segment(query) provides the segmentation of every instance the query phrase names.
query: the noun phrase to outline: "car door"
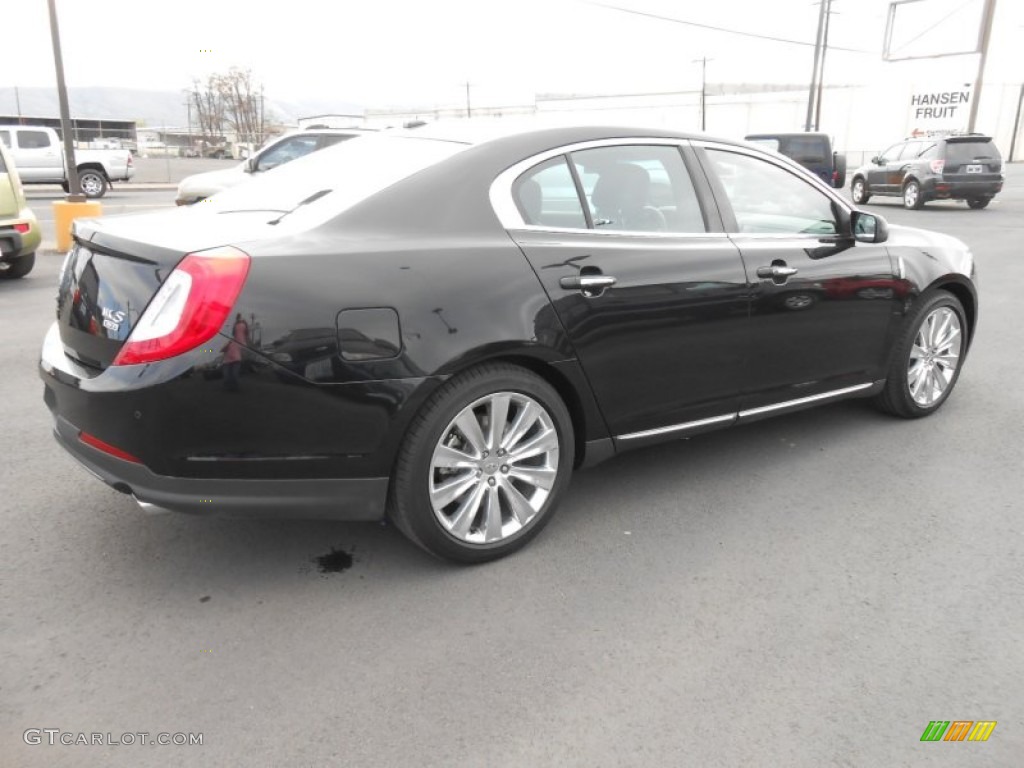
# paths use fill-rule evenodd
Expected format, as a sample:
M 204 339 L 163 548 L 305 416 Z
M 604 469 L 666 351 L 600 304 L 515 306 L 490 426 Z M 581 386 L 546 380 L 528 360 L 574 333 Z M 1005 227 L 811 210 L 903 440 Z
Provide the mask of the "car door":
M 42 181 L 61 182 L 64 178 L 62 150 L 48 131 L 26 128 L 13 131 L 15 142 L 14 155 L 22 180 L 35 182 Z
M 898 164 L 899 159 L 904 146 L 904 141 L 890 147 L 880 154 L 874 164 L 868 171 L 868 186 L 873 193 L 892 194 L 899 189 L 893 185 L 899 183 L 893 181 L 893 173 Z
M 709 173 L 729 236 L 740 250 L 748 274 L 753 278 L 750 343 L 747 373 L 741 401 L 741 417 L 803 401 L 864 389 L 884 376 L 889 330 L 907 294 L 906 283 L 896 276 L 886 246 L 853 240 L 849 208 L 837 197 L 795 169 L 735 147 L 707 144 L 698 153 Z
M 539 277 L 582 366 L 613 436 L 632 445 L 668 434 L 682 434 L 734 421 L 748 328 L 747 278 L 737 249 L 722 231 L 717 212 L 707 209 L 707 181 L 690 173 L 697 163 L 677 144 L 638 141 L 571 147 L 549 157 L 537 158 L 507 171 L 516 212 L 508 228 Z

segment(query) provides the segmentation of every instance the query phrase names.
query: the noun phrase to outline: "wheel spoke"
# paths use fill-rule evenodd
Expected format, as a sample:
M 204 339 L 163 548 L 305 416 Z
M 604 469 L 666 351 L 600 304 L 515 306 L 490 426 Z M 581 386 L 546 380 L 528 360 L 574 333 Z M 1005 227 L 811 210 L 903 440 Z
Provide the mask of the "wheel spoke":
M 450 525 L 452 533 L 462 538 L 468 535 L 472 525 L 477 516 L 481 502 L 486 491 L 486 487 L 483 483 L 479 483 L 470 495 L 465 498 L 452 517 Z
M 497 490 L 494 486 L 486 489 L 485 514 L 485 541 L 490 542 L 500 540 L 503 534 L 502 529 L 501 510 Z
M 507 477 L 517 479 L 544 490 L 550 490 L 553 486 L 557 472 L 554 468 L 546 467 L 520 466 L 512 466 Z
M 925 369 L 923 365 L 916 365 L 909 370 L 908 375 L 908 382 L 911 394 L 914 399 L 918 400 L 921 387 L 926 377 Z
M 474 457 L 453 447 L 446 445 L 440 444 L 435 451 L 432 464 L 435 468 L 458 469 L 476 469 L 476 462 Z
M 519 446 L 513 451 L 509 452 L 510 460 L 516 462 L 558 449 L 558 438 L 557 433 L 553 427 L 545 429 L 525 443 Z
M 486 440 L 483 434 L 477 417 L 473 409 L 467 408 L 457 417 L 454 423 L 473 449 L 475 458 L 482 456 L 482 452 L 486 449 Z
M 501 447 L 510 453 L 512 453 L 517 443 L 530 429 L 540 414 L 540 410 L 531 400 L 522 405 L 515 419 L 502 440 Z
M 504 491 L 514 518 L 521 525 L 525 525 L 537 512 L 530 503 L 523 495 L 520 491 L 511 484 L 505 484 Z
M 442 510 L 469 490 L 479 481 L 474 471 L 460 475 L 430 490 L 433 505 L 436 511 Z
M 509 395 L 502 394 L 493 396 L 490 401 L 488 433 L 487 438 L 487 449 L 493 452 L 499 447 L 503 435 L 507 420 L 509 407 L 511 399 Z

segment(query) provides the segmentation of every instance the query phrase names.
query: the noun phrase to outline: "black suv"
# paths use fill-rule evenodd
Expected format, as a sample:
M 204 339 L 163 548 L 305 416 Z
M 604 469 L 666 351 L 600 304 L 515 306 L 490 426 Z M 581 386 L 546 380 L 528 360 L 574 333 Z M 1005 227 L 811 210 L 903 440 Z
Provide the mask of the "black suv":
M 799 132 L 797 133 L 763 133 L 747 135 L 745 140 L 784 155 L 794 160 L 818 176 L 828 185 L 835 188 L 841 188 L 845 185 L 846 175 L 846 156 L 833 150 L 831 139 L 828 134 L 815 132 Z
M 854 172 L 851 184 L 851 198 L 857 204 L 866 203 L 872 195 L 902 197 L 906 209 L 919 209 L 928 201 L 939 199 L 965 200 L 971 209 L 983 209 L 1003 187 L 1002 159 L 998 149 L 990 137 L 978 133 L 946 137 L 912 138 L 894 145 Z

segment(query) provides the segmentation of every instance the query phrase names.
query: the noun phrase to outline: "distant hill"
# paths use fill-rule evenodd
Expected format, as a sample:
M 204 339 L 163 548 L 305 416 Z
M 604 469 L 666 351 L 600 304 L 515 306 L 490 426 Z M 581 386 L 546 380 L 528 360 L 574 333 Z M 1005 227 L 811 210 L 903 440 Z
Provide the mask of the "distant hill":
M 68 94 L 70 109 L 73 117 L 98 119 L 103 118 L 136 120 L 148 127 L 185 127 L 188 119 L 185 92 L 141 90 L 109 87 L 89 87 L 85 88 L 69 88 Z M 0 87 L 0 115 L 17 115 L 20 100 L 20 115 L 38 117 L 56 117 L 60 115 L 56 88 L 19 88 L 16 99 L 14 87 Z M 341 100 L 324 99 L 284 101 L 268 98 L 266 104 L 268 116 L 287 125 L 295 125 L 300 117 L 324 114 L 363 114 L 363 107 Z

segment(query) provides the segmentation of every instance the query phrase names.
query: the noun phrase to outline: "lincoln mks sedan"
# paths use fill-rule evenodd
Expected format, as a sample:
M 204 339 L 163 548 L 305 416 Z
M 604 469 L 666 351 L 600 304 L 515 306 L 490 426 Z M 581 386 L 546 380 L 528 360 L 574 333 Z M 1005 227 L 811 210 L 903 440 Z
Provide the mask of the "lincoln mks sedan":
M 40 371 L 58 442 L 93 475 L 147 507 L 211 515 L 389 520 L 412 541 L 437 556 L 464 562 L 488 561 L 522 548 L 551 518 L 575 470 L 628 450 L 848 398 L 867 398 L 896 417 L 919 418 L 937 411 L 954 389 L 976 327 L 978 308 L 972 252 L 951 236 L 889 225 L 879 216 L 860 211 L 794 162 L 747 144 L 663 130 L 588 126 L 516 130 L 468 122 L 370 136 L 323 150 L 190 208 L 80 222 L 62 269 L 54 322 L 43 343 Z

